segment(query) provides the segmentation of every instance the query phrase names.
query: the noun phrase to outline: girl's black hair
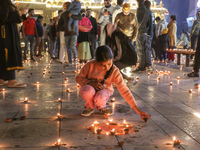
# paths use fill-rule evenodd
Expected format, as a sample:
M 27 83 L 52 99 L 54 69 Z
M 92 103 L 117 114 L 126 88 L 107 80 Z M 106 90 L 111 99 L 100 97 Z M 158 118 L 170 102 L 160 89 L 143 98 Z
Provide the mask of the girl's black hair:
M 96 61 L 99 62 L 103 62 L 113 58 L 113 54 L 112 51 L 109 46 L 105 45 L 101 46 L 99 46 L 96 51 Z M 105 77 L 104 75 L 104 80 L 100 83 L 104 84 L 105 80 L 110 76 L 113 70 L 113 64 L 110 69 L 107 71 Z
M 176 20 L 177 18 L 177 16 L 176 15 L 172 15 L 169 17 L 173 20 Z

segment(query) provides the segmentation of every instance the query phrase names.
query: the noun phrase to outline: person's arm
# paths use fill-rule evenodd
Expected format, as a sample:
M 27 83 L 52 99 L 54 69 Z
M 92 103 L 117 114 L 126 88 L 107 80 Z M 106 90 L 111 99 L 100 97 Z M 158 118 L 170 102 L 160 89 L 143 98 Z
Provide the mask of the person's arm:
M 96 35 L 96 39 L 98 39 L 98 25 L 96 19 L 94 17 L 94 28 L 93 26 L 95 34 Z
M 149 119 L 149 116 L 144 112 L 139 109 L 135 100 L 131 92 L 127 86 L 126 85 L 120 72 L 118 68 L 116 70 L 115 68 L 112 74 L 112 82 L 114 82 L 115 83 L 120 94 L 126 101 L 130 106 L 131 108 L 135 110 L 138 115 L 140 116 L 143 121 L 144 121 L 144 117 L 145 118 Z
M 25 32 L 25 24 L 23 24 L 22 31 L 23 39 L 26 39 Z
M 35 33 L 37 38 L 39 38 L 39 37 L 36 26 L 35 24 L 34 29 Z
M 87 79 L 90 68 L 90 65 L 88 63 L 84 65 L 79 74 L 75 77 L 75 81 L 81 86 L 83 86 L 87 84 L 87 83 L 91 81 L 90 79 L 89 81 L 88 77 Z
M 197 22 L 196 20 L 195 20 L 192 27 L 191 31 L 191 35 L 193 35 Z
M 71 15 L 71 18 L 74 20 L 82 20 L 82 17 L 80 13 L 77 15 Z
M 156 38 L 158 38 L 159 34 L 160 27 L 158 23 L 156 26 L 155 32 L 156 36 Z
M 116 23 L 115 22 L 115 19 L 117 15 L 117 10 L 114 10 L 113 14 L 112 15 L 112 24 Z
M 102 9 L 100 9 L 98 19 L 99 24 L 101 24 L 103 22 L 104 18 L 104 16 L 102 12 Z

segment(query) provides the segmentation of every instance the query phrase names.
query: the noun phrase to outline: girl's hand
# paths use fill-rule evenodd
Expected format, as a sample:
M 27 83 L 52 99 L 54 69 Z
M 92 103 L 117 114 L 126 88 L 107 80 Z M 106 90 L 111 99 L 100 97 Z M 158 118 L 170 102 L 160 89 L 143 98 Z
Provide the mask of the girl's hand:
M 100 90 L 104 88 L 104 87 L 100 82 L 96 81 L 90 81 L 88 84 L 95 88 L 96 90 Z
M 132 108 L 136 111 L 136 112 L 141 118 L 144 122 L 147 122 L 148 118 L 149 120 L 150 115 L 149 115 L 145 112 L 144 112 L 137 108 L 139 107 L 136 106 Z

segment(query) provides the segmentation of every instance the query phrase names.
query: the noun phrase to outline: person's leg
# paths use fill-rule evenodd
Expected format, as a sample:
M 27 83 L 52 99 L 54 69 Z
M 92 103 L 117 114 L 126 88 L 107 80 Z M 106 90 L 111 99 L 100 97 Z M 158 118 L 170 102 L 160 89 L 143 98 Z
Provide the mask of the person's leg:
M 77 39 L 77 35 L 73 35 L 72 37 L 71 35 L 70 47 L 74 55 L 74 63 L 77 57 L 77 51 L 76 47 Z
M 64 33 L 62 30 L 60 33 L 60 47 L 59 58 L 59 62 L 63 62 L 65 49 L 65 40 Z
M 38 55 L 37 54 L 38 49 L 40 42 L 40 38 L 35 38 L 34 51 L 34 56 Z
M 124 73 L 121 71 L 123 69 L 129 66 L 125 65 L 118 61 L 115 61 L 114 64 L 120 71 L 120 72 L 122 75 L 124 79 L 129 80 L 134 79 L 128 76 Z
M 144 36 L 139 34 L 137 37 L 136 43 L 137 49 L 137 53 L 138 57 L 139 61 L 138 59 L 139 64 L 138 69 L 142 71 L 146 70 L 145 69 L 145 56 L 144 47 L 144 43 L 145 37 Z
M 94 100 L 95 99 L 93 99 L 96 93 L 95 89 L 90 85 L 83 85 L 85 86 L 81 87 L 80 92 L 80 94 L 82 98 L 85 102 L 85 105 L 84 106 L 88 108 L 95 109 Z
M 151 38 L 147 36 L 146 39 L 146 41 L 144 45 L 145 45 L 145 50 L 146 58 L 145 56 L 146 60 L 145 62 L 146 62 L 145 66 L 146 66 L 148 70 L 151 70 L 151 64 L 152 66 L 151 59 L 151 45 L 152 39 Z
M 56 44 L 56 58 L 59 59 L 60 47 L 60 37 L 57 37 Z
M 43 41 L 42 37 L 40 37 L 39 50 L 39 55 L 40 57 L 43 50 Z
M 44 48 L 45 53 L 47 48 L 46 42 L 47 44 L 47 39 L 45 39 L 43 40 Z
M 51 59 L 53 56 L 53 41 L 51 39 L 50 42 L 49 51 L 48 49 Z
M 68 57 L 69 63 L 72 63 L 72 51 L 70 46 L 71 36 L 65 36 L 65 42 L 66 48 L 68 52 Z
M 105 40 L 106 36 L 105 38 L 106 34 L 105 36 L 105 31 L 103 30 L 101 30 L 100 41 L 100 46 L 105 45 Z
M 35 39 L 34 35 L 31 35 L 30 38 L 30 50 L 31 60 L 34 60 L 33 56 L 34 52 L 34 47 Z
M 25 45 L 24 54 L 23 59 L 26 60 L 27 59 L 26 55 L 28 51 L 29 40 L 29 36 L 27 35 L 26 34 Z
M 91 53 L 93 59 L 95 57 L 96 43 L 96 38 L 95 34 L 91 34 L 91 51 L 90 49 Z
M 106 107 L 106 103 L 109 99 L 111 95 L 109 91 L 105 89 L 101 89 L 103 90 L 98 91 L 94 97 L 93 100 L 94 100 L 94 104 L 96 105 L 97 110 L 99 110 Z
M 67 25 L 68 27 L 68 31 L 72 31 L 72 26 L 73 20 L 74 19 L 70 18 L 68 20 L 68 25 Z

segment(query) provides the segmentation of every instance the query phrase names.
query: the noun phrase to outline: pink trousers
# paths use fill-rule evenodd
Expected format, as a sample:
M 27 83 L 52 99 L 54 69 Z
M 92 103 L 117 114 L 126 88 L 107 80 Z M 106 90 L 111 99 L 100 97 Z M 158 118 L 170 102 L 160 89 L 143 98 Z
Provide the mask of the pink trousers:
M 109 99 L 111 95 L 109 91 L 104 89 L 101 90 L 96 92 L 96 90 L 90 85 L 83 85 L 85 86 L 81 87 L 80 93 L 82 98 L 85 102 L 85 107 L 88 107 L 92 109 L 95 109 L 95 104 L 98 111 L 100 109 L 106 107 L 106 103 Z

